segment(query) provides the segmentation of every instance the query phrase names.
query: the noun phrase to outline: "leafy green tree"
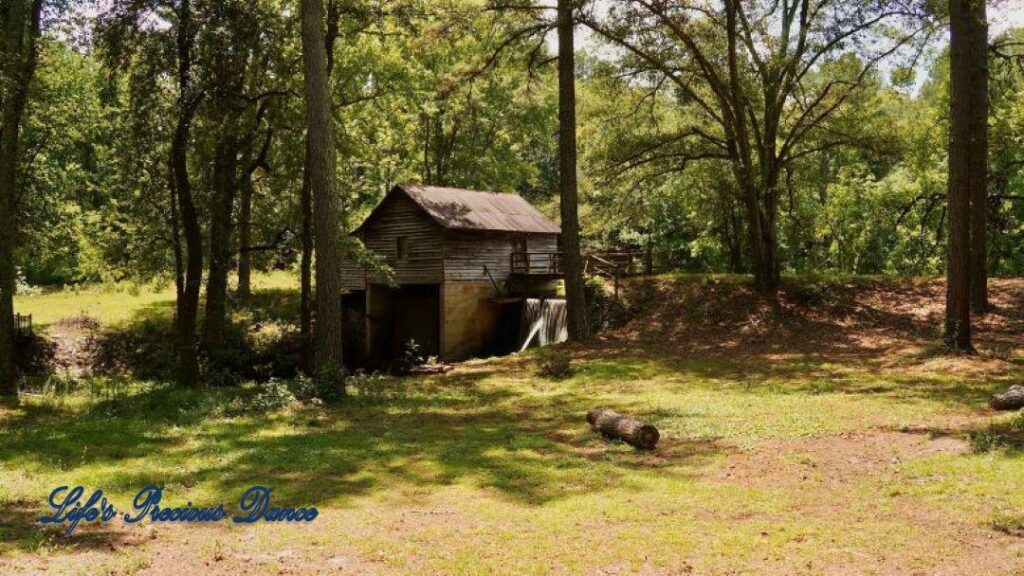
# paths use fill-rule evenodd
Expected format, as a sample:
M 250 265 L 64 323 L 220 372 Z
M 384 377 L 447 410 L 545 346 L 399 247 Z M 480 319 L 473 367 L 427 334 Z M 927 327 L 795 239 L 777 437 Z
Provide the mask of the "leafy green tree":
M 18 211 L 19 196 L 22 190 L 19 175 L 21 125 L 29 98 L 29 91 L 37 66 L 44 5 L 43 0 L 13 0 L 4 3 L 0 11 L 0 26 L 5 31 L 0 52 L 0 146 L 0 397 L 16 396 L 18 391 L 15 361 L 15 333 L 13 299 L 16 286 L 15 252 L 17 247 L 19 223 Z
M 778 221 L 785 169 L 794 161 L 821 148 L 812 139 L 858 90 L 878 65 L 932 30 L 923 10 L 912 1 L 833 4 L 827 1 L 745 2 L 730 0 L 709 3 L 639 1 L 616 2 L 606 17 L 596 14 L 585 20 L 594 32 L 621 50 L 622 71 L 646 85 L 652 95 L 671 89 L 693 112 L 692 121 L 638 149 L 632 163 L 654 162 L 666 157 L 673 161 L 718 159 L 729 161 L 744 205 L 750 253 L 757 288 L 762 291 L 773 292 L 780 283 Z M 858 67 L 848 70 L 837 68 L 832 76 L 821 80 L 813 74 L 825 63 L 856 52 Z M 906 31 L 890 36 L 882 27 Z

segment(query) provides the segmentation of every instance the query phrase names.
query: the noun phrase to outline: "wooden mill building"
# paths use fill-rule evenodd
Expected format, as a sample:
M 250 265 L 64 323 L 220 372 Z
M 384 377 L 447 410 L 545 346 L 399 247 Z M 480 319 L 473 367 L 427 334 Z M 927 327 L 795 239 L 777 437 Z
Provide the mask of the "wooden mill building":
M 517 330 L 519 311 L 516 305 L 529 292 L 545 291 L 551 296 L 562 273 L 558 245 L 559 227 L 519 195 L 417 185 L 400 185 L 393 188 L 354 233 L 368 248 L 383 258 L 394 271 L 394 286 L 389 286 L 384 280 L 352 260 L 343 263 L 346 310 L 357 320 L 348 324 L 349 331 L 361 324 L 364 329 L 358 342 L 367 363 L 378 364 L 395 357 L 409 340 L 417 341 L 424 355 L 433 355 L 449 361 L 501 352 L 508 335 Z

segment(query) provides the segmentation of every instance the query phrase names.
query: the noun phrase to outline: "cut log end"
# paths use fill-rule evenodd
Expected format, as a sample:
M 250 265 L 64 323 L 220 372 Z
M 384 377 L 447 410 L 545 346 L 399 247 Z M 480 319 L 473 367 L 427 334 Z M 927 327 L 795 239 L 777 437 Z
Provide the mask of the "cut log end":
M 1024 386 L 1016 385 L 1004 393 L 995 395 L 991 398 L 989 405 L 992 409 L 1006 411 L 1024 409 Z
M 650 424 L 641 422 L 621 415 L 607 408 L 596 408 L 589 411 L 587 415 L 587 420 L 593 430 L 608 438 L 621 440 L 638 449 L 645 450 L 654 449 L 660 439 L 660 433 L 656 427 Z
M 654 449 L 660 439 L 660 433 L 655 426 L 648 424 L 642 424 L 637 431 L 637 438 L 636 447 L 643 449 Z

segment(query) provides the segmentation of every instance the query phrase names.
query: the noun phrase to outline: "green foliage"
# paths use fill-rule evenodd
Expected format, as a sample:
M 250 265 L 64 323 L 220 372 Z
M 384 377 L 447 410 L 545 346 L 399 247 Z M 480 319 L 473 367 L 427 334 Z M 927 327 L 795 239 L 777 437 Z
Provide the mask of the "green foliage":
M 988 452 L 999 449 L 1014 451 L 1024 450 L 1024 411 L 1010 419 L 992 424 L 986 428 L 971 432 L 971 442 L 973 449 L 977 452 Z
M 270 414 L 291 406 L 295 404 L 297 400 L 288 383 L 274 379 L 259 385 L 255 394 L 239 395 L 232 399 L 230 403 L 225 406 L 221 412 L 224 416 L 233 417 L 247 415 L 263 415 Z
M 126 153 L 117 143 L 117 129 L 121 121 L 102 100 L 103 71 L 95 58 L 77 51 L 65 43 L 51 39 L 42 44 L 39 69 L 31 93 L 32 104 L 22 130 L 22 145 L 30 154 L 23 165 L 25 180 L 22 212 L 24 236 L 19 261 L 28 284 L 63 284 L 107 277 L 102 273 L 106 266 L 101 255 L 119 231 L 109 228 L 102 216 L 118 209 L 111 197 L 109 187 L 117 178 L 118 157 Z
M 990 225 L 995 233 L 991 238 L 990 250 L 993 271 L 1000 275 L 1018 276 L 1024 274 L 1024 169 L 1024 109 L 1024 69 L 1020 65 L 1024 58 L 1017 59 L 993 58 L 991 69 L 992 76 L 990 130 Z M 1007 32 L 999 41 L 1012 43 L 1024 40 L 1024 28 Z
M 358 404 L 377 404 L 400 401 L 408 396 L 404 379 L 379 373 L 372 373 L 358 372 L 349 376 L 346 381 L 346 385 L 352 394 L 352 401 Z
M 345 398 L 344 389 L 345 383 L 352 378 L 346 376 L 341 382 L 336 378 L 313 378 L 300 374 L 289 381 L 289 388 L 297 399 L 304 401 L 335 403 Z
M 592 333 L 597 334 L 604 330 L 622 325 L 629 319 L 630 313 L 628 308 L 621 299 L 615 297 L 612 287 L 608 286 L 604 279 L 594 276 L 585 279 L 584 289 L 587 306 L 587 319 L 591 326 Z
M 779 248 L 784 270 L 801 273 L 931 275 L 943 272 L 945 265 L 946 144 L 948 140 L 948 62 L 940 52 L 936 57 L 913 62 L 927 80 L 915 86 L 905 84 L 910 70 L 897 67 L 891 81 L 870 73 L 861 89 L 855 90 L 822 130 L 807 137 L 808 152 L 789 162 L 780 178 Z M 622 72 L 637 64 L 628 57 L 612 63 L 592 56 L 581 97 L 581 151 L 584 176 L 583 230 L 591 246 L 615 248 L 653 249 L 657 269 L 702 272 L 748 272 L 750 264 L 745 208 L 730 164 L 712 156 L 703 157 L 686 134 L 715 132 L 719 128 L 690 100 L 667 90 L 653 91 L 658 74 L 644 82 Z M 993 273 L 1014 275 L 1020 272 L 1024 202 L 1019 201 L 1024 185 L 1019 176 L 1024 150 L 1021 69 L 1010 62 L 993 58 L 992 160 L 991 247 Z M 807 81 L 816 87 L 846 76 L 859 66 L 854 55 L 847 54 L 812 71 Z
M 503 46 L 504 39 L 528 19 L 524 14 L 486 12 L 475 0 L 446 0 L 441 3 L 415 0 L 378 18 L 378 10 L 357 1 L 341 18 L 333 58 L 340 187 L 346 228 L 352 229 L 394 183 L 407 181 L 521 192 L 543 200 L 555 189 L 556 96 L 553 69 L 545 66 L 526 72 L 527 59 L 545 58 L 547 49 L 525 39 Z M 22 135 L 25 150 L 24 237 L 18 259 L 29 285 L 58 285 L 97 281 L 172 279 L 175 267 L 172 200 L 167 161 L 177 110 L 175 18 L 169 8 L 118 0 L 105 4 L 98 17 L 75 20 L 67 35 L 47 36 Z M 304 121 L 297 10 L 279 0 L 207 2 L 194 0 L 194 91 L 202 94 L 189 149 L 190 175 L 204 235 L 209 233 L 215 151 L 228 135 L 238 137 L 240 165 L 249 161 L 266 133 L 272 135 L 266 166 L 253 174 L 253 243 L 268 248 L 251 253 L 256 270 L 295 266 L 299 252 L 300 213 L 297 202 L 302 180 L 304 131 L 294 129 Z M 387 274 L 385 263 L 355 244 L 345 252 L 376 272 Z
M 400 372 L 406 372 L 414 368 L 422 366 L 427 363 L 427 359 L 422 350 L 422 346 L 414 340 L 409 340 L 403 344 L 395 367 Z
M 346 394 L 345 383 L 347 376 L 347 372 L 345 367 L 332 364 L 325 366 L 319 367 L 317 373 L 313 379 L 315 388 L 315 395 L 319 400 L 330 403 L 335 403 L 340 401 L 345 398 Z
M 18 333 L 15 340 L 16 352 L 15 356 L 19 373 L 27 377 L 49 376 L 54 370 L 53 362 L 56 350 L 54 343 L 42 335 L 33 332 L 31 333 Z
M 177 366 L 175 349 L 173 345 L 174 339 L 173 327 L 166 317 L 158 315 L 140 317 L 130 323 L 115 326 L 104 329 L 94 338 L 91 348 L 93 367 L 97 374 L 106 375 L 128 374 L 140 380 L 149 381 L 172 381 Z
M 216 358 L 204 358 L 204 382 L 210 386 L 235 386 L 247 381 L 265 382 L 274 379 L 291 379 L 299 373 L 301 340 L 297 327 L 274 316 L 279 313 L 291 314 L 292 307 L 285 311 L 275 311 L 277 292 L 257 292 L 248 308 L 242 310 L 234 317 L 225 334 L 225 344 Z M 154 381 L 172 381 L 177 367 L 173 327 L 169 314 L 161 313 L 143 313 L 100 329 L 89 341 L 92 369 L 100 375 L 129 375 L 139 380 Z M 285 300 L 295 306 L 295 298 Z
M 520 192 L 555 215 L 557 85 L 547 43 L 515 33 L 537 23 L 528 11 L 485 11 L 477 0 L 411 1 L 381 13 L 358 1 L 342 17 L 333 54 L 340 192 L 346 229 L 351 231 L 394 183 L 408 181 Z M 174 20 L 162 8 L 139 18 L 137 2 L 116 0 L 96 19 L 75 20 L 67 33 L 46 36 L 23 130 L 24 220 L 18 263 L 26 279 L 19 288 L 98 281 L 172 279 L 175 268 L 168 158 L 178 96 L 174 82 Z M 805 137 L 806 153 L 794 158 L 780 174 L 779 243 L 781 261 L 787 271 L 853 274 L 937 274 L 944 269 L 948 62 L 938 51 L 919 60 L 895 62 L 887 75 L 870 72 L 822 127 Z M 718 133 L 696 98 L 709 98 L 704 87 L 691 94 L 664 84 L 656 91 L 657 75 L 631 73 L 636 62 L 584 45 L 578 82 L 583 242 L 593 248 L 651 250 L 656 269 L 740 273 L 750 269 L 747 218 L 732 165 L 689 140 L 672 143 L 661 156 L 645 157 L 645 149 L 687 132 Z M 297 13 L 281 0 L 212 2 L 196 1 L 195 89 L 206 94 L 195 120 L 189 158 L 203 232 L 208 235 L 214 153 L 224 136 L 235 129 L 243 142 L 238 159 L 247 161 L 266 132 L 271 135 L 266 167 L 254 172 L 252 239 L 264 249 L 251 253 L 256 270 L 287 269 L 296 265 L 300 247 L 298 195 L 303 180 L 303 117 Z M 1019 168 L 1024 160 L 1024 86 L 1019 65 L 994 57 L 991 126 L 992 156 L 991 249 L 993 274 L 1024 273 L 1024 184 Z M 864 55 L 846 48 L 809 70 L 805 82 L 810 90 L 848 79 L 862 68 Z M 344 245 L 345 254 L 387 280 L 391 270 L 353 238 Z M 694 25 L 700 41 L 717 50 L 723 48 L 718 29 Z M 222 95 L 236 91 L 238 109 L 226 115 Z M 1014 41 L 1022 32 L 1010 30 L 1001 40 Z M 169 25 L 145 27 L 150 16 Z M 745 82 L 759 81 L 744 69 Z
M 573 373 L 572 358 L 567 352 L 556 347 L 542 347 L 535 352 L 535 361 L 538 375 L 547 378 L 558 380 L 565 379 L 571 377 Z
M 316 379 L 300 374 L 290 382 L 290 390 L 297 400 L 308 401 L 320 398 L 320 392 Z

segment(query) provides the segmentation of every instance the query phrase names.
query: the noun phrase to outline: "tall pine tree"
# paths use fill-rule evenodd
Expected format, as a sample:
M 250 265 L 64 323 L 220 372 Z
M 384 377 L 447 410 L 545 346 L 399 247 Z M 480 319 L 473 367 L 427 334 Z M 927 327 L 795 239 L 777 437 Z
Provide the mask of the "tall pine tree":
M 301 9 L 305 99 L 307 123 L 307 141 L 309 180 L 314 216 L 316 265 L 315 275 L 316 289 L 315 357 L 317 376 L 325 377 L 343 367 L 339 223 L 336 195 L 336 156 L 333 121 L 324 28 L 325 20 L 322 0 L 302 0 Z
M 561 212 L 561 246 L 565 279 L 569 339 L 575 342 L 589 338 L 589 326 L 587 322 L 578 215 L 575 61 L 574 20 L 573 0 L 558 0 L 557 24 L 559 43 L 558 67 L 559 75 L 559 185 Z
M 976 309 L 983 310 L 987 305 L 985 210 L 987 205 L 987 127 L 988 105 L 987 55 L 988 45 L 985 0 L 950 0 L 950 123 L 948 191 L 949 233 L 945 343 L 951 350 L 972 351 L 971 309 L 973 301 Z

